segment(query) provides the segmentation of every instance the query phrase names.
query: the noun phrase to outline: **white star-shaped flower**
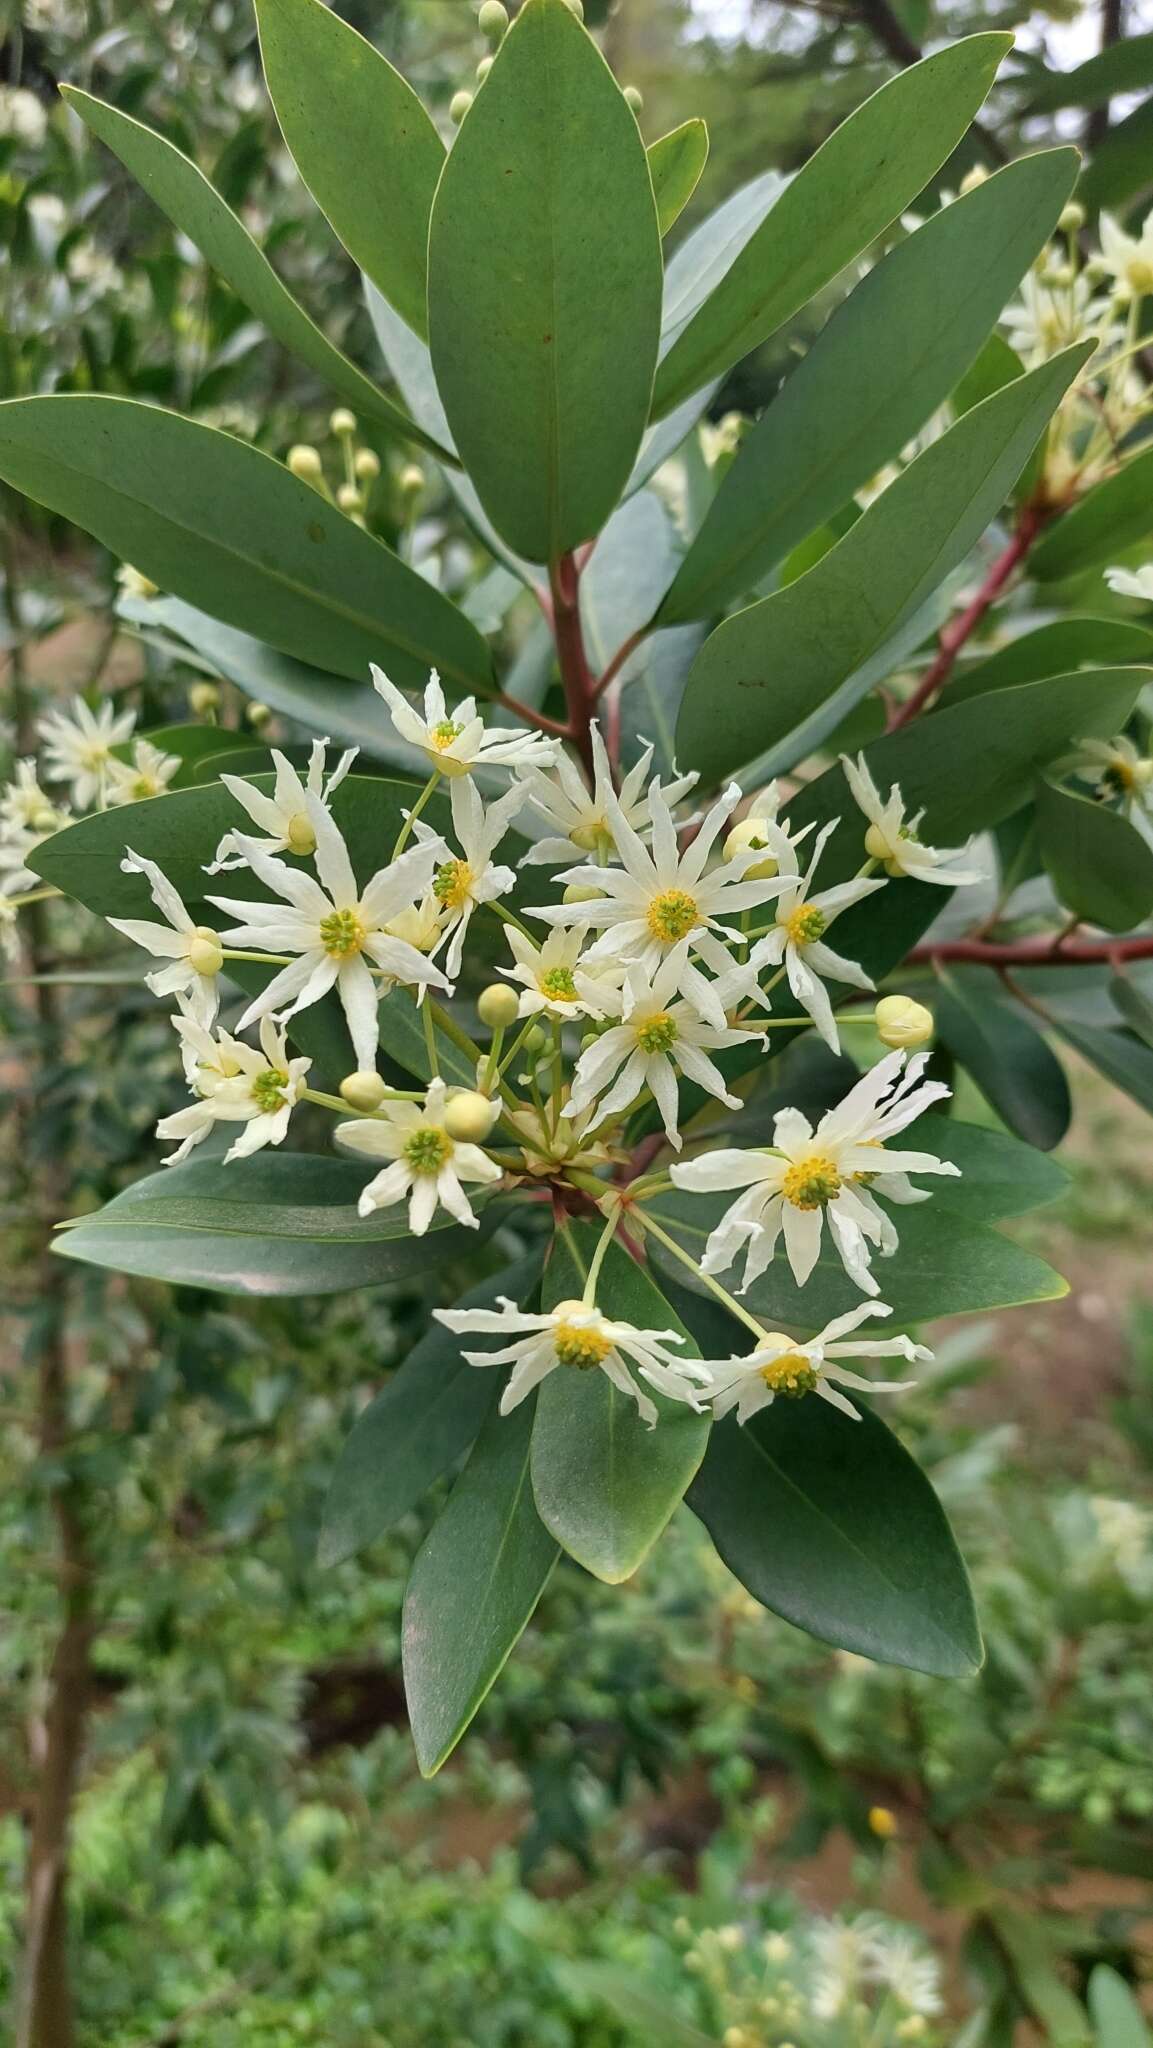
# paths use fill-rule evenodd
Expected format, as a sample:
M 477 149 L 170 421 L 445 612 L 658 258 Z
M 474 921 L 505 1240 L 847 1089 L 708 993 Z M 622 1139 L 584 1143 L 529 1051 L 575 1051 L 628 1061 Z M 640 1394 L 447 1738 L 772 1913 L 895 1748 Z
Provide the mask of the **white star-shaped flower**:
M 151 799 L 163 793 L 181 765 L 179 756 L 165 753 L 148 740 L 141 738 L 134 741 L 132 761 L 126 763 L 113 756 L 108 759 L 106 771 L 106 799 L 109 806 L 120 806 Z
M 0 831 L 10 835 L 21 833 L 34 835 L 36 841 L 51 834 L 68 822 L 68 813 L 53 803 L 39 783 L 35 761 L 29 757 L 16 761 L 14 779 L 0 791 Z
M 1097 776 L 1099 793 L 1106 798 L 1120 798 L 1127 804 L 1135 804 L 1146 810 L 1153 809 L 1153 756 L 1143 755 L 1130 736 L 1122 734 L 1110 740 L 1087 738 L 1076 741 L 1076 752 L 1059 765 L 1064 769 L 1093 771 Z
M 814 1392 L 853 1419 L 860 1419 L 857 1411 L 837 1387 L 844 1386 L 865 1393 L 905 1391 L 914 1383 L 871 1381 L 839 1363 L 842 1358 L 898 1356 L 911 1363 L 930 1361 L 933 1353 L 907 1338 L 840 1340 L 869 1317 L 887 1317 L 893 1312 L 885 1305 L 870 1300 L 830 1322 L 818 1335 L 803 1343 L 780 1332 L 765 1332 L 754 1350 L 746 1356 L 706 1362 L 710 1376 L 709 1396 L 718 1420 L 735 1408 L 739 1422 L 744 1423 L 780 1395 L 793 1398 Z
M 1099 225 L 1101 265 L 1115 278 L 1118 287 L 1127 297 L 1140 298 L 1153 295 L 1153 210 L 1145 218 L 1139 235 L 1134 237 L 1124 231 L 1111 213 L 1101 212 Z
M 1134 572 L 1118 565 L 1105 570 L 1105 579 L 1108 586 L 1114 593 L 1135 598 L 1153 605 L 1153 562 L 1142 565 Z
M 315 859 L 319 880 L 261 851 L 258 843 L 237 837 L 251 871 L 282 900 L 273 904 L 210 896 L 215 906 L 244 921 L 222 934 L 226 945 L 296 955 L 249 1005 L 239 1023 L 240 1031 L 270 1012 L 288 1017 L 317 1002 L 334 986 L 344 1010 L 359 1070 L 375 1069 L 378 1043 L 377 1007 L 381 994 L 394 985 L 448 988 L 445 975 L 412 946 L 388 933 L 388 923 L 415 904 L 427 890 L 442 842 L 432 836 L 375 874 L 363 889 L 358 885 L 343 837 L 321 800 L 309 791 L 305 804 L 316 838 Z M 380 971 L 371 974 L 368 960 Z
M 606 961 L 593 963 L 580 958 L 587 931 L 582 927 L 550 930 L 540 947 L 518 929 L 509 926 L 505 934 L 516 964 L 513 968 L 499 970 L 511 980 L 522 983 L 517 1015 L 522 1019 L 545 1012 L 558 1019 L 581 1017 L 603 1018 L 608 1013 L 598 994 L 601 986 L 619 987 L 623 970 Z
M 409 1200 L 409 1228 L 418 1236 L 426 1233 L 440 1205 L 459 1223 L 475 1228 L 479 1225 L 461 1182 L 491 1184 L 501 1179 L 503 1170 L 477 1145 L 453 1140 L 444 1128 L 447 1088 L 442 1078 L 430 1081 L 423 1106 L 409 1102 L 386 1102 L 375 1116 L 338 1124 L 335 1135 L 339 1141 L 361 1155 L 389 1162 L 362 1191 L 357 1208 L 362 1217 Z
M 172 1019 L 181 1040 L 186 1077 L 198 1100 L 158 1122 L 156 1135 L 181 1142 L 164 1163 L 177 1164 L 220 1122 L 241 1123 L 246 1127 L 225 1156 L 225 1164 L 269 1145 L 280 1145 L 287 1133 L 292 1110 L 303 1091 L 312 1060 L 288 1055 L 285 1034 L 268 1015 L 261 1020 L 259 1052 L 226 1032 L 210 1033 L 187 1012 Z
M 276 769 L 272 794 L 264 793 L 245 780 L 222 772 L 220 781 L 268 838 L 249 840 L 267 854 L 289 852 L 307 858 L 316 848 L 315 832 L 307 807 L 307 795 L 312 794 L 326 806 L 357 758 L 358 748 L 347 749 L 326 779 L 328 739 L 317 739 L 312 742 L 307 777 L 304 781 L 284 754 L 274 748 L 270 753 Z M 205 869 L 210 874 L 243 867 L 247 864 L 238 833 L 232 830 L 222 838 L 213 862 Z
M 168 965 L 145 976 L 147 986 L 157 995 L 175 994 L 187 998 L 188 1011 L 206 1030 L 214 1021 L 219 1007 L 218 976 L 223 963 L 223 939 L 211 928 L 195 924 L 177 892 L 155 863 L 128 850 L 120 864 L 123 872 L 140 874 L 147 879 L 152 900 L 168 921 L 164 924 L 149 920 L 109 918 L 107 923 L 154 956 L 169 961 Z
M 766 835 L 778 863 L 781 892 L 774 908 L 775 928 L 754 944 L 748 964 L 759 972 L 764 966 L 784 964 L 790 989 L 832 1051 L 839 1052 L 839 1037 L 829 998 L 819 977 L 824 976 L 870 990 L 875 985 L 860 967 L 823 944 L 823 935 L 836 914 L 885 886 L 884 878 L 857 877 L 822 891 L 812 893 L 812 884 L 824 847 L 838 820 L 829 821 L 815 842 L 808 868 L 801 873 L 794 843 L 783 829 L 766 825 Z
M 651 829 L 650 795 L 646 785 L 654 750 L 649 743 L 623 778 L 619 792 L 615 792 L 612 773 L 598 725 L 594 722 L 590 731 L 595 775 L 591 790 L 575 761 L 561 751 L 549 773 L 534 772 L 526 777 L 523 786 L 529 805 L 557 834 L 535 841 L 522 858 L 521 865 L 571 863 L 575 852 L 594 853 L 606 858 L 616 850 L 609 810 L 610 798 L 637 836 L 645 839 Z M 663 801 L 672 810 L 699 779 L 695 773 L 676 776 L 662 789 Z
M 559 754 L 559 742 L 543 735 L 502 727 L 487 728 L 476 712 L 475 698 L 464 699 L 449 713 L 437 670 L 432 670 L 424 695 L 423 716 L 375 664 L 371 670 L 374 686 L 389 708 L 394 726 L 400 737 L 423 751 L 432 769 L 449 778 L 467 777 L 476 768 L 504 767 L 516 770 L 550 766 Z
M 842 769 L 854 799 L 869 823 L 863 839 L 867 856 L 883 863 L 889 876 L 907 875 L 915 879 L 948 887 L 968 885 L 986 879 L 981 869 L 949 865 L 963 858 L 966 848 L 937 849 L 922 843 L 916 834 L 923 811 L 908 819 L 899 785 L 891 786 L 888 798 L 883 800 L 862 753 L 855 762 L 845 756 L 840 756 Z
M 487 807 L 469 777 L 452 782 L 450 796 L 454 836 L 460 855 L 449 854 L 442 840 L 419 820 L 414 827 L 419 842 L 436 841 L 441 855 L 432 878 L 432 890 L 442 913 L 442 938 L 450 940 L 446 961 L 447 972 L 454 981 L 459 974 L 468 924 L 477 908 L 510 892 L 517 878 L 513 869 L 494 863 L 492 857 L 524 800 L 519 783 Z
M 783 1231 L 786 1255 L 798 1286 L 805 1285 L 817 1263 L 826 1215 L 833 1241 L 850 1278 L 868 1295 L 881 1291 L 870 1270 L 872 1244 L 887 1255 L 897 1249 L 898 1232 L 874 1195 L 904 1204 L 928 1200 L 928 1192 L 914 1188 L 906 1176 L 914 1172 L 958 1176 L 959 1168 L 926 1152 L 888 1150 L 888 1141 L 951 1091 L 939 1082 L 919 1083 L 928 1055 L 920 1054 L 907 1062 L 903 1050 L 887 1055 L 823 1116 L 816 1128 L 796 1108 L 785 1108 L 774 1119 L 774 1149 L 719 1149 L 669 1171 L 676 1186 L 697 1193 L 745 1189 L 711 1232 L 701 1264 L 704 1273 L 722 1273 L 746 1250 L 742 1293 L 768 1268 Z
M 436 1318 L 456 1334 L 506 1335 L 512 1339 L 503 1349 L 463 1353 L 468 1363 L 480 1367 L 509 1364 L 514 1367 L 500 1400 L 500 1412 L 507 1415 L 559 1366 L 580 1370 L 600 1369 L 621 1394 L 636 1402 L 641 1419 L 651 1427 L 657 1422 L 657 1408 L 638 1386 L 629 1365 L 664 1395 L 700 1408 L 699 1384 L 707 1377 L 697 1361 L 670 1356 L 667 1347 L 685 1342 L 680 1332 L 641 1329 L 629 1323 L 608 1318 L 594 1306 L 568 1299 L 547 1312 L 524 1312 L 506 1297 L 498 1297 L 498 1310 L 435 1310 Z
M 52 711 L 39 720 L 36 728 L 45 745 L 46 768 L 49 780 L 69 782 L 73 802 L 80 810 L 104 802 L 111 749 L 131 737 L 136 720 L 133 710 L 116 713 L 109 699 L 102 700 L 95 714 L 81 697 L 74 698 L 67 711 Z
M 628 964 L 620 989 L 596 983 L 597 997 L 607 1014 L 621 1017 L 620 1023 L 609 1028 L 579 1057 L 571 1093 L 562 1116 L 576 1118 L 597 1103 L 596 1125 L 625 1110 L 647 1088 L 659 1109 L 670 1144 L 679 1151 L 682 1141 L 678 1131 L 678 1075 L 688 1079 L 731 1107 L 740 1107 L 740 1099 L 728 1092 L 723 1075 L 707 1054 L 760 1037 L 745 1030 L 717 1029 L 701 1020 L 690 1003 L 678 994 L 684 980 L 688 948 L 683 941 L 650 977 L 639 961 Z

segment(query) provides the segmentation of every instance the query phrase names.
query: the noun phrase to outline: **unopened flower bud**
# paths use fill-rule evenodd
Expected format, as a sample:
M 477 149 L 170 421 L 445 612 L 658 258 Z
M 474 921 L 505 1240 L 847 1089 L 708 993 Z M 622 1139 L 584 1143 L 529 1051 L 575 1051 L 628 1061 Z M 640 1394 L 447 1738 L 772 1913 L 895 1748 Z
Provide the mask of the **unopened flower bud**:
M 623 96 L 627 105 L 638 116 L 643 109 L 643 96 L 639 89 L 631 84 L 623 88 Z
M 1053 265 L 1047 268 L 1044 274 L 1044 282 L 1056 289 L 1065 290 L 1070 288 L 1074 283 L 1076 274 L 1073 266 L 1067 263 Z
M 425 488 L 425 478 L 423 470 L 416 463 L 409 463 L 402 468 L 399 478 L 399 487 L 404 496 L 415 497 Z
M 988 180 L 989 172 L 985 166 L 979 164 L 973 166 L 964 176 L 960 182 L 959 191 L 961 195 L 966 195 L 977 189 Z
M 317 449 L 309 444 L 296 444 L 290 448 L 287 458 L 287 466 L 293 475 L 309 483 L 319 482 L 323 475 L 323 467 L 320 455 Z
M 731 1924 L 720 1927 L 717 1936 L 718 1944 L 724 1952 L 735 1953 L 742 1949 L 745 1943 L 744 1933 L 740 1926 Z
M 571 883 L 565 887 L 562 900 L 568 904 L 603 900 L 604 891 L 594 885 Z
M 196 927 L 188 948 L 188 961 L 195 972 L 210 978 L 220 972 L 224 958 L 224 950 L 218 934 L 209 927 Z
M 380 460 L 373 449 L 363 448 L 356 453 L 353 466 L 356 478 L 362 483 L 373 482 L 380 476 L 381 470 Z
M 344 483 L 337 490 L 337 504 L 342 511 L 350 514 L 360 512 L 363 508 L 363 500 L 359 488 L 354 484 Z
M 248 723 L 258 730 L 262 729 L 271 721 L 273 714 L 269 706 L 258 700 L 253 700 L 246 706 L 245 715 Z
M 732 861 L 745 852 L 765 847 L 767 843 L 766 829 L 763 820 L 752 817 L 740 822 L 731 829 L 723 845 L 723 859 L 727 862 Z M 745 869 L 743 879 L 752 880 L 775 876 L 778 871 L 778 862 L 770 855 L 766 854 L 766 858 Z
M 330 431 L 338 438 L 350 438 L 356 433 L 356 416 L 346 407 L 335 408 L 330 416 L 329 423 Z
M 315 830 L 307 812 L 297 812 L 290 817 L 286 832 L 286 839 L 289 850 L 298 856 L 305 857 L 309 856 L 315 851 L 317 842 Z
M 885 1045 L 893 1049 L 906 1049 L 922 1046 L 932 1038 L 934 1027 L 933 1015 L 924 1005 L 907 996 L 892 995 L 881 998 L 875 1006 L 874 1019 L 878 1036 Z
M 524 1051 L 530 1055 L 537 1055 L 543 1051 L 549 1042 L 549 1037 L 543 1027 L 538 1024 L 533 1026 L 526 1035 L 524 1042 Z
M 479 61 L 476 70 L 476 79 L 478 84 L 482 84 L 487 77 L 492 68 L 493 60 L 492 56 L 487 55 Z
M 869 858 L 887 863 L 891 857 L 891 849 L 889 839 L 879 826 L 870 822 L 864 834 L 864 849 Z
M 348 1075 L 341 1082 L 339 1088 L 340 1095 L 350 1108 L 365 1113 L 370 1113 L 379 1107 L 385 1096 L 385 1083 L 374 1070 L 359 1070 Z
M 473 102 L 473 96 L 471 92 L 462 89 L 453 95 L 449 105 L 449 117 L 453 124 L 459 126 L 463 121 Z
M 1058 225 L 1061 231 L 1067 234 L 1077 233 L 1086 223 L 1086 208 L 1079 202 L 1071 200 L 1064 207 L 1059 217 Z
M 501 983 L 495 983 L 487 986 L 480 994 L 477 1004 L 478 1014 L 482 1023 L 490 1030 L 509 1028 L 516 1021 L 519 1011 L 519 999 L 512 987 Z
M 499 1105 L 478 1091 L 463 1090 L 448 1099 L 444 1114 L 444 1129 L 450 1138 L 460 1143 L 483 1144 L 488 1137 L 499 1113 Z
M 492 41 L 499 42 L 509 25 L 509 14 L 502 0 L 484 0 L 478 12 L 478 25 L 482 33 Z
M 221 701 L 219 688 L 212 682 L 205 681 L 192 684 L 189 691 L 189 705 L 194 714 L 198 716 L 205 716 L 217 709 Z

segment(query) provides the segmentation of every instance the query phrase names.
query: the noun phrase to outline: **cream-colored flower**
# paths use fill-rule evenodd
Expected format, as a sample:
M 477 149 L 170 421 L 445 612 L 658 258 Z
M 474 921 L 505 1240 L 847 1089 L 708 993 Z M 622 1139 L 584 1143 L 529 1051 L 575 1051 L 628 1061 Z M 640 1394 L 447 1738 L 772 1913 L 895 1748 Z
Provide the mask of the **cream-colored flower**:
M 1111 213 L 1101 212 L 1099 228 L 1101 265 L 1114 277 L 1119 292 L 1130 298 L 1141 298 L 1153 294 L 1153 211 L 1146 215 L 1139 235 L 1134 237 L 1124 231 Z
M 552 765 L 559 752 L 559 742 L 537 733 L 527 733 L 512 727 L 487 728 L 476 712 L 475 698 L 463 699 L 450 714 L 437 671 L 432 669 L 424 697 L 423 716 L 375 664 L 371 671 L 375 689 L 388 705 L 397 735 L 423 751 L 431 767 L 448 778 L 468 777 L 476 768 L 506 767 L 517 771 Z
M 22 832 L 32 834 L 38 840 L 51 834 L 68 822 L 68 813 L 54 804 L 39 783 L 35 761 L 31 757 L 16 761 L 14 780 L 0 791 L 0 830 L 10 833 Z
M 1096 776 L 1100 795 L 1104 798 L 1119 798 L 1127 805 L 1136 805 L 1145 810 L 1153 810 L 1153 757 L 1142 754 L 1132 739 L 1123 734 L 1109 740 L 1086 738 L 1077 741 L 1075 753 L 1059 765 L 1063 768 L 1092 772 Z
M 429 1083 L 423 1106 L 411 1102 L 387 1101 L 374 1117 L 338 1124 L 335 1135 L 339 1141 L 360 1155 L 389 1162 L 363 1189 L 357 1206 L 362 1217 L 409 1200 L 409 1227 L 416 1236 L 426 1234 L 438 1207 L 442 1207 L 459 1223 L 476 1229 L 478 1222 L 461 1182 L 492 1184 L 502 1178 L 502 1171 L 477 1144 L 455 1141 L 445 1128 L 446 1084 L 439 1077 Z
M 817 893 L 811 889 L 824 847 L 838 821 L 832 820 L 818 834 L 807 869 L 801 873 L 795 844 L 783 829 L 769 826 L 765 830 L 778 863 L 780 891 L 774 910 L 774 928 L 754 945 L 748 964 L 759 972 L 764 966 L 784 964 L 789 987 L 832 1051 L 839 1052 L 839 1036 L 829 999 L 820 976 L 870 990 L 875 985 L 857 964 L 825 945 L 823 936 L 834 916 L 884 886 L 884 879 L 860 876 Z
M 892 785 L 887 799 L 882 799 L 862 753 L 854 763 L 848 756 L 841 756 L 841 766 L 854 799 L 869 822 L 863 839 L 867 856 L 883 863 L 890 877 L 905 875 L 917 880 L 948 886 L 964 886 L 984 879 L 982 870 L 949 865 L 964 857 L 965 848 L 937 849 L 922 843 L 917 834 L 923 810 L 908 818 L 899 785 Z
M 165 753 L 148 740 L 141 738 L 134 741 L 132 761 L 125 763 L 112 755 L 107 764 L 106 800 L 110 806 L 119 806 L 150 799 L 162 794 L 181 765 L 179 756 Z
M 562 751 L 548 772 L 535 771 L 524 778 L 523 791 L 529 805 L 552 829 L 554 835 L 536 840 L 522 857 L 521 865 L 571 863 L 576 852 L 595 855 L 606 861 L 617 851 L 609 814 L 610 798 L 638 838 L 646 839 L 652 828 L 648 780 L 654 749 L 649 743 L 623 778 L 619 792 L 614 791 L 613 777 L 597 723 L 591 729 L 594 776 L 591 790 L 575 761 Z M 696 773 L 681 776 L 675 775 L 661 792 L 666 807 L 673 809 L 697 782 Z
M 636 1403 L 641 1418 L 651 1427 L 657 1422 L 658 1410 L 637 1384 L 629 1365 L 664 1395 L 699 1409 L 701 1384 L 706 1376 L 697 1361 L 669 1356 L 668 1346 L 685 1342 L 680 1332 L 641 1329 L 627 1322 L 610 1319 L 594 1306 L 575 1300 L 563 1301 L 549 1312 L 524 1312 L 506 1297 L 499 1297 L 497 1310 L 435 1310 L 436 1318 L 454 1333 L 509 1336 L 512 1340 L 502 1349 L 463 1353 L 468 1363 L 480 1367 L 510 1364 L 514 1367 L 501 1398 L 500 1412 L 507 1415 L 558 1367 L 601 1370 L 617 1390 Z
M 600 986 L 619 988 L 624 970 L 609 962 L 581 960 L 581 952 L 587 935 L 584 927 L 550 930 L 540 947 L 513 926 L 505 934 L 517 965 L 499 971 L 522 984 L 517 1015 L 523 1019 L 544 1012 L 558 1019 L 581 1017 L 602 1018 L 609 1013 L 599 998 Z
M 130 738 L 136 723 L 134 711 L 116 713 L 110 700 L 103 699 L 95 713 L 82 698 L 76 697 L 66 711 L 50 711 L 38 721 L 37 730 L 45 745 L 46 770 L 49 780 L 69 782 L 73 802 L 79 810 L 104 802 L 112 749 Z
M 158 1137 L 181 1141 L 164 1164 L 177 1164 L 221 1122 L 242 1123 L 245 1129 L 225 1155 L 225 1163 L 249 1155 L 267 1145 L 279 1145 L 287 1134 L 292 1109 L 300 1098 L 311 1063 L 308 1057 L 289 1057 L 285 1034 L 268 1015 L 261 1020 L 258 1051 L 222 1030 L 213 1036 L 187 1011 L 172 1020 L 181 1040 L 186 1077 L 198 1100 L 157 1123 Z
M 358 748 L 346 749 L 331 773 L 326 775 L 328 739 L 313 740 L 305 781 L 282 752 L 271 749 L 276 778 L 271 794 L 259 790 L 245 779 L 222 773 L 219 779 L 267 838 L 247 840 L 267 854 L 289 852 L 305 858 L 315 851 L 316 837 L 306 800 L 310 793 L 328 808 L 335 790 L 345 778 L 357 758 Z M 212 874 L 248 865 L 237 831 L 231 831 L 223 837 L 206 872 Z
M 109 925 L 155 956 L 170 964 L 145 976 L 147 986 L 156 994 L 185 996 L 188 1012 L 205 1030 L 212 1025 L 219 1007 L 218 976 L 223 963 L 222 938 L 211 928 L 195 924 L 177 892 L 155 863 L 127 849 L 120 866 L 125 873 L 145 876 L 153 902 L 166 918 L 165 925 L 151 920 L 108 918 Z
M 1135 598 L 1153 605 L 1153 561 L 1133 571 L 1117 566 L 1106 569 L 1105 578 L 1107 585 L 1114 593 Z
M 888 1317 L 893 1311 L 876 1301 L 867 1301 L 832 1321 L 816 1336 L 802 1343 L 781 1332 L 766 1332 L 747 1356 L 705 1362 L 710 1376 L 709 1397 L 718 1420 L 735 1408 L 738 1422 L 744 1423 L 779 1396 L 794 1399 L 813 1392 L 856 1421 L 859 1413 L 838 1387 L 866 1393 L 907 1391 L 913 1382 L 871 1381 L 839 1362 L 845 1358 L 898 1356 L 911 1363 L 931 1361 L 932 1353 L 904 1335 L 886 1339 L 867 1338 L 841 1341 L 869 1317 Z
M 454 855 L 431 829 L 418 820 L 414 828 L 419 842 L 436 840 L 441 856 L 432 878 L 432 891 L 442 912 L 442 940 L 449 939 L 446 968 L 454 982 L 460 970 L 468 925 L 476 909 L 510 892 L 517 878 L 513 869 L 494 863 L 493 856 L 524 800 L 519 784 L 486 807 L 470 777 L 463 776 L 451 783 L 450 794 L 454 839 L 461 852 Z
M 1090 282 L 1083 272 L 1078 274 L 1070 285 L 1057 287 L 1044 283 L 1032 269 L 1021 279 L 1020 298 L 1007 307 L 1002 317 L 1010 346 L 1021 356 L 1026 368 L 1037 367 L 1071 345 L 1097 335 L 1108 308 L 1108 300 L 1094 297 Z

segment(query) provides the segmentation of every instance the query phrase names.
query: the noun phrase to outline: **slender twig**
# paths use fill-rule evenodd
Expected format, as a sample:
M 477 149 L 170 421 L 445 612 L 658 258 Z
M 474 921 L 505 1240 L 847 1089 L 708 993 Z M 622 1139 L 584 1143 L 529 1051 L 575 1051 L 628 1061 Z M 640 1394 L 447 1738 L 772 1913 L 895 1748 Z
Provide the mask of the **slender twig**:
M 914 948 L 907 957 L 909 964 L 933 964 L 955 962 L 985 965 L 998 969 L 1015 966 L 1053 966 L 1121 963 L 1153 957 L 1153 936 L 1085 941 L 1067 941 L 1055 946 L 1052 933 L 1038 938 L 1004 943 L 965 939 L 928 943 Z
M 584 645 L 580 611 L 579 570 L 574 556 L 569 552 L 549 567 L 554 619 L 554 634 L 568 713 L 568 733 L 591 780 L 594 770 L 591 740 L 591 716 L 594 697 L 594 683 Z
M 898 730 L 919 716 L 947 684 L 958 656 L 1014 572 L 1025 558 L 1043 523 L 1043 516 L 1037 507 L 1027 506 L 1021 513 L 1015 533 L 991 567 L 972 601 L 940 634 L 938 653 L 911 696 L 896 708 L 889 722 L 889 731 Z
M 593 694 L 594 701 L 601 697 L 618 675 L 630 656 L 648 633 L 649 629 L 647 625 L 636 630 L 623 642 L 609 662 L 594 689 Z

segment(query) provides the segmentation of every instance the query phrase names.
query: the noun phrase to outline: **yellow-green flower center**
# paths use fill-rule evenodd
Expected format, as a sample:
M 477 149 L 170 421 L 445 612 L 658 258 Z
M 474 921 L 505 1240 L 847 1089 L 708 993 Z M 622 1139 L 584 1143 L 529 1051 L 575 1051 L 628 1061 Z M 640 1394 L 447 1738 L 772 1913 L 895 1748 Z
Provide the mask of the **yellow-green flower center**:
M 670 946 L 681 940 L 701 922 L 699 907 L 695 899 L 685 891 L 673 888 L 656 895 L 648 905 L 646 919 L 650 933 L 661 943 Z
M 272 1112 L 282 1107 L 284 1091 L 288 1084 L 289 1076 L 286 1070 L 269 1068 L 253 1077 L 250 1090 L 253 1101 L 264 1114 Z
M 802 904 L 795 909 L 783 920 L 788 939 L 795 945 L 802 946 L 818 940 L 826 930 L 828 921 L 824 912 L 815 906 Z
M 438 752 L 446 750 L 458 738 L 462 728 L 459 724 L 446 718 L 429 729 L 429 738 L 432 746 Z
M 474 879 L 473 872 L 468 863 L 461 859 L 453 859 L 436 868 L 431 890 L 443 909 L 459 910 L 468 899 Z
M 402 1149 L 405 1162 L 416 1175 L 436 1175 L 452 1155 L 452 1141 L 441 1127 L 423 1126 L 413 1132 L 405 1141 Z
M 322 944 L 329 955 L 337 958 L 355 955 L 362 950 L 367 934 L 366 928 L 357 913 L 350 909 L 340 909 L 332 912 L 321 921 L 319 929 Z
M 782 1193 L 789 1202 L 802 1210 L 813 1210 L 823 1206 L 834 1199 L 842 1186 L 842 1179 L 833 1161 L 821 1155 L 811 1155 L 792 1164 L 787 1171 L 782 1182 Z
M 541 993 L 554 1000 L 571 1001 L 576 999 L 577 993 L 573 970 L 566 966 L 556 966 L 544 971 L 539 978 L 539 988 Z
M 654 1014 L 636 1027 L 636 1040 L 639 1047 L 645 1054 L 661 1054 L 669 1052 L 677 1041 L 678 1031 L 676 1020 L 666 1012 Z
M 1130 289 L 1135 296 L 1153 295 L 1153 259 L 1142 255 L 1133 255 L 1127 258 L 1124 267 L 1124 278 Z
M 585 1370 L 599 1366 L 612 1348 L 611 1340 L 596 1327 L 562 1322 L 555 1327 L 554 1344 L 559 1364 Z
M 803 1353 L 789 1352 L 759 1367 L 759 1375 L 773 1393 L 789 1398 L 798 1398 L 815 1391 L 820 1373 Z

